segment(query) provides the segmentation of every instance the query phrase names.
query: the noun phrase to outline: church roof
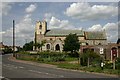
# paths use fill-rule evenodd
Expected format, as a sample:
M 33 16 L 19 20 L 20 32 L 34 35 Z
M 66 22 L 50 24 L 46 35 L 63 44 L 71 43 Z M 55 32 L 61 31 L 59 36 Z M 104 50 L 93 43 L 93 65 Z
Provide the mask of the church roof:
M 85 32 L 85 35 L 86 39 L 90 40 L 91 39 L 97 39 L 101 40 L 105 39 L 106 41 L 106 37 L 105 32 L 101 31 L 97 31 L 99 32 Z
M 56 30 L 51 30 L 47 31 L 45 36 L 65 36 L 71 34 L 69 33 L 76 34 L 78 35 L 76 36 L 84 36 L 84 31 L 80 30 L 60 30 L 54 29 Z

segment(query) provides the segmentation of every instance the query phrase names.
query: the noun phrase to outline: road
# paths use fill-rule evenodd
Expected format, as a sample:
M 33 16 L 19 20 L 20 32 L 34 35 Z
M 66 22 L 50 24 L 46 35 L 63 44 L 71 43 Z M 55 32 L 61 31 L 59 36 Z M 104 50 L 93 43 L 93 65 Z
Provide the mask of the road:
M 105 75 L 99 74 L 95 74 L 82 72 L 67 70 L 59 69 L 57 68 L 45 67 L 34 65 L 22 63 L 17 62 L 9 60 L 8 57 L 12 56 L 10 55 L 3 55 L 2 58 L 2 63 L 3 61 L 2 66 L 2 75 L 3 77 L 12 78 L 115 78 L 112 76 Z

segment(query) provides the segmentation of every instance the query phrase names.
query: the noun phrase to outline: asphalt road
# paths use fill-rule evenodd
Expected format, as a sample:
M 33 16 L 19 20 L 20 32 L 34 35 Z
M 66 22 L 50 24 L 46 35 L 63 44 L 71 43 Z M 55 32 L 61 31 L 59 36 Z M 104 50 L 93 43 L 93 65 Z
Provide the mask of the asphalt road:
M 2 76 L 6 78 L 6 77 L 9 78 L 114 78 L 116 77 L 106 75 L 98 74 L 87 73 L 83 72 L 73 71 L 65 70 L 54 68 L 45 67 L 34 65 L 22 63 L 11 61 L 7 58 L 12 55 L 3 55 L 2 58 Z

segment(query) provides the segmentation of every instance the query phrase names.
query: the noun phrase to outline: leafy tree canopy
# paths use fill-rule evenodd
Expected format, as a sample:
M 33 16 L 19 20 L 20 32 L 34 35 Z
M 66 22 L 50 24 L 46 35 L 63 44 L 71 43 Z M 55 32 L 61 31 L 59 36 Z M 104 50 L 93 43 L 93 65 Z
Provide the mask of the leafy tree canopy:
M 64 41 L 64 43 L 63 50 L 66 51 L 71 51 L 71 53 L 72 53 L 79 50 L 80 48 L 80 43 L 76 34 L 69 34 Z
M 32 41 L 28 43 L 25 43 L 23 46 L 23 50 L 28 51 L 33 50 L 33 41 Z

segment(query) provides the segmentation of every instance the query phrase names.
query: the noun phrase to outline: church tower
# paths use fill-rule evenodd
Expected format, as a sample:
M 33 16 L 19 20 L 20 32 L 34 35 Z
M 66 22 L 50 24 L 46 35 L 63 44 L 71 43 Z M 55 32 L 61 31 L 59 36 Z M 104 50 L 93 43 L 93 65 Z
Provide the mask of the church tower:
M 47 22 L 46 21 L 42 21 L 41 23 L 41 21 L 37 21 L 36 24 L 35 31 L 35 35 L 36 41 L 37 43 L 41 43 L 41 42 L 44 38 L 44 36 L 47 30 Z
M 35 29 L 36 33 L 36 34 L 40 34 L 44 35 L 46 33 L 47 27 L 47 22 L 46 21 L 40 22 L 42 21 L 37 21 L 36 24 L 36 31 Z

